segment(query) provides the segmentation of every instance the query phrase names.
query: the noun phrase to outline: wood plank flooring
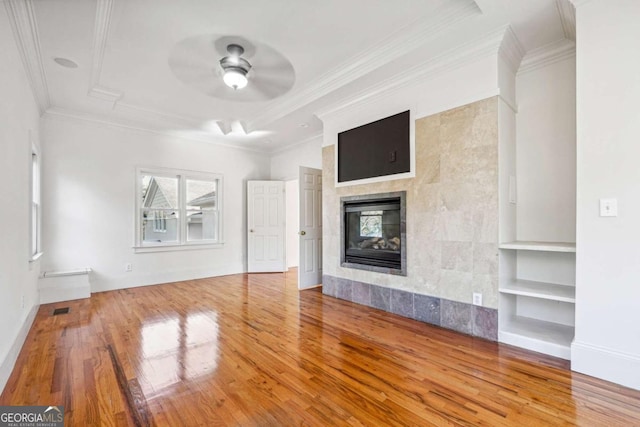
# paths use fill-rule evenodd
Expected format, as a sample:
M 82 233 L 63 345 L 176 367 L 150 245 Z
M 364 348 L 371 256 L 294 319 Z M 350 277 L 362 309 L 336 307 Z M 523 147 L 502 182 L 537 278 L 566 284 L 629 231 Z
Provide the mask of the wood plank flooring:
M 571 372 L 565 361 L 464 335 L 323 295 L 320 289 L 298 292 L 294 272 L 283 274 L 236 275 L 94 294 L 90 299 L 41 306 L 12 375 L 0 399 L 0 405 L 64 405 L 66 426 L 128 425 L 147 426 L 452 426 L 640 426 L 640 392 Z M 53 308 L 70 306 L 70 313 L 52 317 Z

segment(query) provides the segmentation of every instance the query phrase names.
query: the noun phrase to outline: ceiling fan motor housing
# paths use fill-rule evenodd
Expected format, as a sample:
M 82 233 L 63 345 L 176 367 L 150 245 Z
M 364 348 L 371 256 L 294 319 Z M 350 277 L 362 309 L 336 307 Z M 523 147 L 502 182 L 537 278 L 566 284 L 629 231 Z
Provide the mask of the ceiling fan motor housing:
M 246 86 L 246 76 L 251 68 L 251 64 L 245 59 L 240 56 L 244 53 L 244 49 L 242 46 L 235 44 L 231 44 L 226 47 L 230 55 L 221 59 L 220 63 L 225 75 L 225 83 L 234 89 L 240 88 Z

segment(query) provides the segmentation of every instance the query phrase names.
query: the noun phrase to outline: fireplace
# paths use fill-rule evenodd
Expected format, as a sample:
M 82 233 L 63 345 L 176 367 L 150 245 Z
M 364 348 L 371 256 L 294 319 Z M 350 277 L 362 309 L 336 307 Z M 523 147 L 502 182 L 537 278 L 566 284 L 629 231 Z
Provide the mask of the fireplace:
M 392 274 L 406 275 L 405 220 L 405 192 L 397 192 L 362 196 L 346 197 L 341 198 L 342 212 L 342 266 Z

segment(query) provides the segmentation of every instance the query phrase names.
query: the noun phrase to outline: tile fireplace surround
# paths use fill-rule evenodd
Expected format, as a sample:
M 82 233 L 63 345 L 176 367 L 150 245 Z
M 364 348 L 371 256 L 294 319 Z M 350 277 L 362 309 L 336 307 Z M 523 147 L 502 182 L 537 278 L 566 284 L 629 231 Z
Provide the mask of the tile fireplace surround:
M 498 119 L 497 96 L 415 120 L 416 178 L 399 179 L 369 184 L 335 187 L 335 146 L 323 147 L 323 203 L 324 215 L 323 293 L 418 320 L 491 340 L 497 341 L 498 316 Z M 403 276 L 346 268 L 340 265 L 341 240 L 340 235 L 340 197 L 406 191 L 406 245 L 407 275 Z M 482 292 L 484 305 L 480 307 L 471 304 L 473 292 Z

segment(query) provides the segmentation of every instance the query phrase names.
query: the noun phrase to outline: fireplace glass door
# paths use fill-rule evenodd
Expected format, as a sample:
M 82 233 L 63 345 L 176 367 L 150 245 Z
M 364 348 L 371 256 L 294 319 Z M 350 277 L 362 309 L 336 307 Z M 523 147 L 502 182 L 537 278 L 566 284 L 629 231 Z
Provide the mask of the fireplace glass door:
M 401 234 L 400 199 L 385 199 L 344 203 L 345 219 L 345 262 L 398 269 L 401 268 Z

